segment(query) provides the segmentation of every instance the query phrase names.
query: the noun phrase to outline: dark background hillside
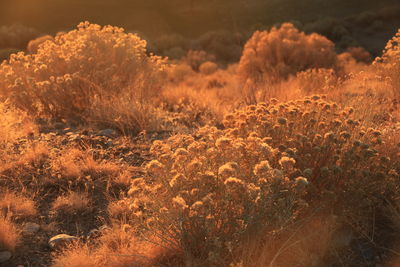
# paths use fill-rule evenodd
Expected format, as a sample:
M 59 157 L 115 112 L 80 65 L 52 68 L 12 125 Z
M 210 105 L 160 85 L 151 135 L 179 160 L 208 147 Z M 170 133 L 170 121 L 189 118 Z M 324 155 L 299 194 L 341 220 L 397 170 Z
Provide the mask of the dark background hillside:
M 399 3 L 399 0 L 384 0 L 380 1 L 360 0 L 304 0 L 300 1 L 294 0 L 151 0 L 120 0 L 114 1 L 104 0 L 2 0 L 0 7 L 0 24 L 20 23 L 34 27 L 45 32 L 54 32 L 65 29 L 69 29 L 81 21 L 88 20 L 95 23 L 119 25 L 127 29 L 141 31 L 147 34 L 152 35 L 167 32 L 177 32 L 184 35 L 195 36 L 210 30 L 221 29 L 245 29 L 258 24 L 272 24 L 278 22 L 292 20 L 299 20 L 303 22 L 307 22 L 329 16 L 340 18 L 368 11 L 373 11 Z
M 341 47 L 345 48 L 349 46 L 364 46 L 374 54 L 378 54 L 384 46 L 386 42 L 396 31 L 400 24 L 400 10 L 392 7 L 400 4 L 398 0 L 383 0 L 379 1 L 361 0 L 232 0 L 120 0 L 113 1 L 106 0 L 0 0 L 0 25 L 9 25 L 18 23 L 35 28 L 40 32 L 53 34 L 60 31 L 73 29 L 79 22 L 86 20 L 103 25 L 109 24 L 123 27 L 129 31 L 139 32 L 143 38 L 154 39 L 164 34 L 176 33 L 191 38 L 196 38 L 210 31 L 227 30 L 231 32 L 251 32 L 258 29 L 265 29 L 277 23 L 288 21 L 295 21 L 301 30 L 319 32 L 331 39 Z M 375 13 L 383 10 L 383 16 Z

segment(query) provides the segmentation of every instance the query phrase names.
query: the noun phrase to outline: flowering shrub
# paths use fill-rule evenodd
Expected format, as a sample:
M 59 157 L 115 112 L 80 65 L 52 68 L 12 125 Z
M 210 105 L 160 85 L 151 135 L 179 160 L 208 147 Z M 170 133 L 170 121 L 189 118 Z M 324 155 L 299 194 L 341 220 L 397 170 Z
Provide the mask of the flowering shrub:
M 333 43 L 323 36 L 316 34 L 307 35 L 297 29 L 291 23 L 285 23 L 279 28 L 274 27 L 269 31 L 255 32 L 245 45 L 240 61 L 238 73 L 245 80 L 249 79 L 256 82 L 265 81 L 277 81 L 288 78 L 289 75 L 312 68 L 334 68 L 336 64 L 336 56 Z
M 300 180 L 292 181 L 286 178 L 291 159 L 281 158 L 282 164 L 270 165 L 270 163 L 279 161 L 277 150 L 264 143 L 260 138 L 251 135 L 245 138 L 237 138 L 229 132 L 206 126 L 198 131 L 199 139 L 188 135 L 180 135 L 172 137 L 165 142 L 155 141 L 151 150 L 156 159 L 147 164 L 147 177 L 135 179 L 128 194 L 131 198 L 130 213 L 135 215 L 136 223 L 142 223 L 144 228 L 157 236 L 162 235 L 173 248 L 182 248 L 187 259 L 196 260 L 200 264 L 208 263 L 225 265 L 229 260 L 229 254 L 236 249 L 241 240 L 254 231 L 261 233 L 278 228 L 283 223 L 293 219 L 297 198 L 298 183 L 304 183 Z
M 350 107 L 342 109 L 335 103 L 326 101 L 324 96 L 316 96 L 286 103 L 278 103 L 274 98 L 269 105 L 265 104 L 254 105 L 227 116 L 223 123 L 227 129 L 239 137 L 243 138 L 252 133 L 262 139 L 272 147 L 278 149 L 282 154 L 295 160 L 290 177 L 294 178 L 301 175 L 305 177 L 319 190 L 333 190 L 336 194 L 353 183 L 364 183 L 369 180 L 373 185 L 375 176 L 388 175 L 389 169 L 381 161 L 385 162 L 384 158 L 380 159 L 377 149 L 383 142 L 380 131 L 363 126 L 364 122 L 353 118 L 354 109 Z M 370 172 L 365 170 L 374 170 Z
M 36 115 L 54 118 L 77 119 L 94 122 L 105 120 L 115 123 L 122 119 L 134 121 L 143 108 L 144 104 L 160 90 L 160 83 L 163 77 L 165 65 L 163 60 L 155 56 L 147 56 L 146 51 L 146 43 L 134 34 L 127 34 L 120 28 L 108 26 L 103 27 L 86 22 L 78 25 L 78 29 L 65 33 L 58 34 L 52 42 L 46 42 L 40 46 L 36 54 L 28 55 L 21 53 L 12 56 L 10 60 L 1 64 L 0 69 L 0 99 L 9 98 L 17 107 Z M 99 118 L 100 110 L 106 109 L 107 117 Z
M 378 154 L 378 148 L 383 143 L 380 131 L 370 128 L 364 128 L 361 122 L 353 118 L 354 108 L 340 109 L 337 104 L 326 101 L 322 95 L 287 103 L 279 103 L 273 98 L 270 104 L 253 105 L 227 115 L 223 122 L 225 129 L 221 130 L 211 127 L 200 128 L 195 135 L 176 135 L 165 141 L 155 141 L 150 149 L 155 158 L 146 165 L 146 175 L 133 181 L 132 185 L 124 202 L 128 208 L 132 224 L 141 224 L 146 231 L 162 237 L 173 247 L 182 249 L 187 259 L 194 259 L 199 264 L 226 264 L 235 261 L 232 252 L 240 250 L 240 242 L 249 236 L 263 235 L 294 219 L 304 207 L 325 204 L 337 208 L 340 216 L 351 210 L 363 208 L 361 213 L 368 213 L 373 205 L 379 202 L 379 197 L 388 193 L 390 185 L 398 175 L 391 167 L 390 159 Z

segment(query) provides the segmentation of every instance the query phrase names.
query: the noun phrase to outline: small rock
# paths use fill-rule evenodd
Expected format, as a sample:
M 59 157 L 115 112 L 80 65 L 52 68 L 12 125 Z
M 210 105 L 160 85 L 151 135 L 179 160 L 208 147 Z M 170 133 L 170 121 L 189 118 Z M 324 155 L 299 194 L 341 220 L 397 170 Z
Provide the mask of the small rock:
M 65 234 L 60 234 L 51 238 L 48 243 L 51 248 L 59 248 L 59 247 L 71 242 L 74 241 L 78 240 L 78 238 L 74 236 L 72 236 Z
M 117 132 L 115 130 L 111 129 L 105 129 L 100 131 L 99 131 L 97 135 L 99 136 L 103 136 L 107 137 L 112 138 L 117 136 Z
M 2 251 L 4 252 L 0 252 L 0 263 L 3 263 L 7 261 L 12 257 L 12 253 L 8 251 Z
M 40 225 L 39 225 L 35 223 L 29 222 L 24 225 L 23 232 L 29 234 L 33 234 L 40 230 Z

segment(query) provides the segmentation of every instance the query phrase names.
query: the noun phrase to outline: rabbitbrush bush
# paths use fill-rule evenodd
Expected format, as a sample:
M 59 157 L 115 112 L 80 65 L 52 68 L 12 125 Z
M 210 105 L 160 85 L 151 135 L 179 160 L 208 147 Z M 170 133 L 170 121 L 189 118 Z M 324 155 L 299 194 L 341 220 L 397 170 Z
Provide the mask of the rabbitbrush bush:
M 36 54 L 28 55 L 21 53 L 12 56 L 8 62 L 3 62 L 0 67 L 0 99 L 8 98 L 16 106 L 34 115 L 53 118 L 72 119 L 94 122 L 104 122 L 114 124 L 132 123 L 134 127 L 142 127 L 141 123 L 151 116 L 146 114 L 146 103 L 160 91 L 160 84 L 164 76 L 165 62 L 158 57 L 146 55 L 146 42 L 133 34 L 126 34 L 122 28 L 107 26 L 103 27 L 86 22 L 78 25 L 78 29 L 65 33 L 61 33 L 56 36 L 53 41 L 48 41 L 40 45 Z
M 246 43 L 240 60 L 238 72 L 241 77 L 244 81 L 249 80 L 255 82 L 266 82 L 264 81 L 274 82 L 279 81 L 297 73 L 312 68 L 336 68 L 336 54 L 334 50 L 334 44 L 326 38 L 320 35 L 315 33 L 308 35 L 298 30 L 290 23 L 285 23 L 279 28 L 274 27 L 269 31 L 256 31 L 253 35 Z
M 195 135 L 176 135 L 165 141 L 155 141 L 150 149 L 155 158 L 146 165 L 146 176 L 134 180 L 125 202 L 126 210 L 133 225 L 141 225 L 140 232 L 155 235 L 171 248 L 181 249 L 186 262 L 198 266 L 227 266 L 231 263 L 240 261 L 244 240 L 264 236 L 273 235 L 274 231 L 292 223 L 306 210 L 318 207 L 319 212 L 332 213 L 341 220 L 351 215 L 352 222 L 367 231 L 372 229 L 368 223 L 374 208 L 381 206 L 384 198 L 391 199 L 399 170 L 394 169 L 390 159 L 378 152 L 382 142 L 382 133 L 372 128 L 365 128 L 360 120 L 355 120 L 353 107 L 343 109 L 319 96 L 286 103 L 279 103 L 273 98 L 269 104 L 264 103 L 250 106 L 227 115 L 223 122 L 226 129 L 221 130 L 211 127 L 200 128 Z M 255 251 L 251 256 L 254 261 L 265 252 Z M 261 242 L 257 247 L 264 247 Z

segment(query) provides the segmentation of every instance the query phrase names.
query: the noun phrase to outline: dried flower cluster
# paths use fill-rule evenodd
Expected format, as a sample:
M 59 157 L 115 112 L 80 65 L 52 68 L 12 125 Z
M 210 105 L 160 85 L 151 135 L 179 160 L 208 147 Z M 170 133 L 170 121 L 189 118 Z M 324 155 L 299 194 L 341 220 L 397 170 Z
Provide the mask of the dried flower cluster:
M 130 223 L 142 225 L 144 232 L 162 236 L 174 247 L 183 249 L 186 256 L 204 260 L 208 263 L 225 264 L 234 260 L 228 253 L 237 248 L 247 234 L 256 232 L 262 235 L 284 223 L 294 220 L 302 208 L 330 201 L 330 205 L 341 207 L 343 214 L 361 206 L 367 209 L 377 202 L 369 197 L 387 193 L 397 176 L 391 168 L 391 161 L 378 154 L 379 146 L 383 143 L 381 131 L 370 128 L 365 128 L 360 120 L 353 119 L 354 108 L 340 108 L 336 103 L 328 102 L 325 96 L 316 95 L 311 97 L 286 103 L 280 103 L 273 98 L 269 104 L 263 103 L 246 107 L 226 116 L 223 122 L 225 129 L 221 130 L 208 126 L 200 129 L 193 135 L 176 135 L 165 141 L 155 141 L 150 149 L 155 158 L 146 165 L 146 176 L 135 180 L 125 200 L 131 213 L 136 215 Z M 369 198 L 365 201 L 360 201 L 363 195 Z M 235 244 L 232 249 L 225 244 Z

